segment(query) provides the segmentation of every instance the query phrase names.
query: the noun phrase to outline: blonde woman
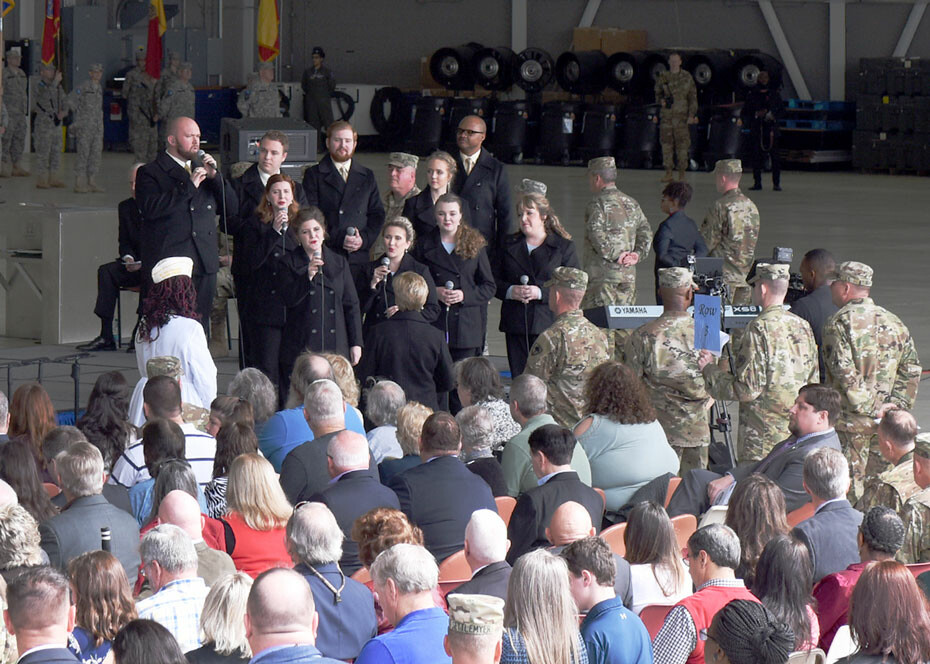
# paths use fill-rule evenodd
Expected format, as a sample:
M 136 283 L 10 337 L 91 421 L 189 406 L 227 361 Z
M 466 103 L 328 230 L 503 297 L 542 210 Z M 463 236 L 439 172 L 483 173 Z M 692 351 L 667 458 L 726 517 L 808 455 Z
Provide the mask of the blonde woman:
M 436 151 L 427 158 L 427 187 L 418 195 L 407 200 L 404 207 L 403 216 L 411 221 L 416 232 L 421 236 L 426 234 L 437 226 L 434 207 L 440 196 L 451 192 L 451 184 L 457 172 L 457 166 L 454 157 L 445 151 Z
M 254 579 L 242 571 L 225 577 L 213 585 L 206 597 L 201 615 L 201 626 L 203 634 L 203 646 L 186 654 L 189 664 L 237 664 L 249 661 L 252 654 L 246 635 L 244 620 L 248 596 Z
M 379 471 L 382 484 L 386 485 L 393 476 L 421 463 L 419 455 L 419 438 L 426 419 L 433 413 L 433 409 L 415 401 L 410 401 L 398 410 L 397 417 L 397 438 L 404 455 L 401 459 L 386 458 L 379 465 Z
M 226 536 L 226 551 L 232 558 L 236 568 L 254 578 L 267 569 L 274 567 L 293 567 L 286 547 L 285 526 L 292 512 L 292 508 L 281 487 L 270 463 L 258 454 L 250 453 L 238 456 L 230 467 L 226 495 L 228 511 L 223 520 Z

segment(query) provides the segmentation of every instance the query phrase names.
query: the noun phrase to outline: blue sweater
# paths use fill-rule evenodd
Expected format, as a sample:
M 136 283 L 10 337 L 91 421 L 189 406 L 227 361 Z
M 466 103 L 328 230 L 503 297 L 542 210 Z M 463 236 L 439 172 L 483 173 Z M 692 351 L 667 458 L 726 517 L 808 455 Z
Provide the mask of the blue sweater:
M 305 418 L 302 405 L 298 407 L 277 412 L 264 424 L 258 432 L 259 449 L 272 465 L 277 473 L 281 473 L 281 466 L 284 459 L 291 450 L 303 443 L 315 438 Z M 346 403 L 345 429 L 365 435 L 364 425 L 355 409 Z

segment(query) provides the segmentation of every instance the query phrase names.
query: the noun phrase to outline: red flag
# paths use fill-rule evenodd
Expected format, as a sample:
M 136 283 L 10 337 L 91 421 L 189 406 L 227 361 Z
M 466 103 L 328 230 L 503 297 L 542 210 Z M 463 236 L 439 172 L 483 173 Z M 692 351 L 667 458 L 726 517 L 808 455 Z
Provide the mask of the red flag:
M 160 78 L 162 58 L 162 37 L 166 31 L 167 25 L 163 0 L 151 0 L 148 30 L 146 58 L 146 70 L 149 75 L 156 79 Z
M 279 29 L 280 20 L 276 0 L 260 0 L 258 12 L 257 33 L 258 51 L 260 61 L 265 62 L 273 60 L 279 53 L 280 44 Z
M 41 59 L 44 64 L 51 64 L 55 58 L 56 44 L 60 29 L 60 14 L 61 0 L 46 0 L 45 19 L 43 33 Z

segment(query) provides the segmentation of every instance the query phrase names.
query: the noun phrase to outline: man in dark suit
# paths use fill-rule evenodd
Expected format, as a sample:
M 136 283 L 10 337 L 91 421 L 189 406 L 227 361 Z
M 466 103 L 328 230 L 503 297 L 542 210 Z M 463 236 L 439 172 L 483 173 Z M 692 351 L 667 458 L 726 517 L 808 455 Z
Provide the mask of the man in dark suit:
M 217 177 L 216 162 L 208 153 L 199 158 L 200 130 L 195 120 L 185 117 L 178 117 L 171 121 L 167 137 L 167 150 L 156 157 L 155 161 L 140 168 L 137 175 L 136 196 L 144 221 L 142 225 L 141 246 L 143 269 L 143 294 L 151 286 L 151 268 L 162 258 L 177 256 L 190 257 L 194 263 L 192 278 L 197 294 L 197 309 L 207 334 L 219 265 L 217 234 L 217 215 L 223 213 L 225 192 L 225 210 L 232 216 L 239 209 L 232 185 L 226 185 L 221 176 Z
M 825 368 L 822 346 L 822 332 L 826 320 L 839 310 L 832 300 L 830 284 L 834 281 L 830 277 L 836 266 L 834 257 L 827 249 L 818 248 L 809 251 L 804 255 L 800 267 L 800 271 L 804 286 L 808 294 L 794 302 L 790 311 L 808 321 L 811 327 L 819 350 L 818 354 L 821 383 L 825 378 Z
M 464 551 L 466 560 L 473 573 L 470 580 L 456 588 L 455 593 L 491 595 L 506 601 L 509 580 L 512 570 L 511 565 L 505 561 L 505 557 L 510 544 L 507 538 L 507 527 L 498 514 L 484 509 L 473 512 L 465 531 Z
M 105 476 L 101 452 L 88 442 L 78 442 L 60 454 L 55 461 L 60 483 L 69 505 L 59 514 L 39 524 L 40 543 L 52 566 L 65 569 L 71 560 L 83 553 L 101 549 L 101 528 L 109 528 L 111 533 L 111 551 L 119 560 L 129 579 L 136 579 L 139 567 L 139 528 L 132 515 L 110 504 L 101 494 Z
M 19 664 L 76 664 L 80 661 L 66 646 L 75 622 L 75 608 L 71 601 L 71 590 L 69 580 L 59 571 L 48 566 L 29 567 L 10 581 L 6 594 L 7 610 L 3 613 L 8 632 L 15 637 Z
M 425 546 L 439 562 L 463 548 L 466 527 L 473 512 L 483 508 L 498 512 L 490 489 L 483 479 L 469 470 L 458 458 L 461 447 L 461 432 L 453 416 L 446 412 L 436 412 L 429 416 L 423 426 L 419 443 L 422 464 L 409 469 L 391 479 L 389 486 L 397 495 L 402 510 L 411 522 L 423 531 Z
M 723 475 L 702 469 L 689 470 L 666 509 L 671 517 L 687 513 L 698 516 L 715 504 L 726 505 L 735 483 L 755 473 L 763 474 L 774 481 L 783 491 L 788 513 L 809 502 L 802 483 L 803 460 L 814 450 L 825 446 L 840 451 L 840 444 L 833 427 L 840 411 L 840 396 L 833 388 L 817 384 L 810 384 L 801 388 L 793 406 L 790 410 L 789 427 L 792 436 L 775 446 L 767 456 L 759 461 L 740 465 Z
M 100 334 L 90 342 L 77 346 L 78 351 L 109 351 L 116 350 L 116 344 L 113 333 L 113 320 L 120 289 L 141 286 L 141 266 L 140 238 L 142 223 L 142 217 L 135 195 L 136 173 L 143 164 L 136 163 L 131 167 L 129 179 L 131 196 L 118 204 L 118 243 L 119 259 L 99 266 L 97 274 L 97 296 L 94 313 L 101 321 Z
M 603 518 L 604 503 L 599 494 L 581 482 L 577 473 L 571 469 L 571 461 L 576 441 L 574 434 L 568 429 L 553 424 L 540 427 L 531 434 L 529 440 L 533 469 L 539 480 L 539 486 L 523 494 L 518 500 L 508 527 L 508 534 L 511 544 L 506 560 L 512 565 L 523 554 L 533 549 L 547 546 L 546 530 L 555 511 L 565 502 L 572 501 L 579 503 L 589 512 L 592 522 L 598 530 Z
M 347 257 L 353 277 L 358 281 L 369 259 L 368 255 L 371 245 L 376 241 L 385 220 L 385 213 L 373 172 L 353 159 L 358 134 L 347 121 L 337 121 L 328 127 L 326 143 L 329 153 L 321 162 L 307 170 L 302 182 L 307 204 L 319 207 L 325 215 L 328 236 L 327 245 L 335 251 Z
M 849 465 L 841 451 L 830 448 L 821 448 L 809 454 L 803 463 L 803 475 L 804 487 L 815 507 L 814 515 L 798 524 L 791 533 L 808 546 L 814 570 L 813 578 L 815 584 L 826 575 L 838 572 L 859 561 L 858 533 L 864 515 L 852 507 L 845 497 L 848 491 L 850 482 Z
M 351 530 L 356 519 L 371 510 L 380 507 L 400 509 L 396 494 L 379 482 L 377 475 L 370 470 L 370 453 L 367 440 L 363 435 L 354 432 L 343 430 L 333 436 L 328 443 L 326 465 L 332 481 L 326 488 L 312 496 L 309 500 L 325 504 L 334 515 L 344 535 L 342 546 L 342 555 L 339 561 L 340 567 L 349 576 L 362 567 L 358 552 L 358 544 L 351 539 Z

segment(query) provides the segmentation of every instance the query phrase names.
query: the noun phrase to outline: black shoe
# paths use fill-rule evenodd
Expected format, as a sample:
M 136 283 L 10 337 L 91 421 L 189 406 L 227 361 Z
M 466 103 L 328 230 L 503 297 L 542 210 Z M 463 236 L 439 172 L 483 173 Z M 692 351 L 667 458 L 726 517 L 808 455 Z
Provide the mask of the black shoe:
M 135 343 L 134 339 L 135 338 L 131 339 L 127 346 L 126 351 L 128 353 L 134 353 L 135 351 Z
M 762 190 L 762 188 L 761 184 L 754 184 L 753 186 L 748 189 L 752 191 L 757 191 Z
M 116 351 L 116 345 L 115 341 L 112 337 L 108 338 L 104 338 L 103 336 L 98 336 L 90 342 L 76 346 L 77 350 L 82 351 Z
M 773 186 L 773 190 L 776 191 L 782 191 L 782 187 L 779 185 L 777 184 Z

